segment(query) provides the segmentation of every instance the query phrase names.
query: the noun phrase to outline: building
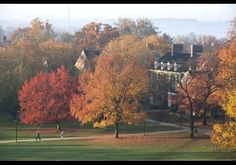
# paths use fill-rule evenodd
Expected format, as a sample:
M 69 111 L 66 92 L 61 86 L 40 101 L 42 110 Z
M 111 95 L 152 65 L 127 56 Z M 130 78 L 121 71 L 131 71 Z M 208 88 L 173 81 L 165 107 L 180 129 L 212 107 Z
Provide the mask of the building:
M 183 52 L 183 44 L 173 44 L 172 47 L 172 51 L 167 53 L 166 54 L 155 61 L 154 62 L 154 67 L 150 69 L 149 70 L 150 83 L 149 92 L 149 102 L 152 108 L 155 109 L 165 109 L 170 108 L 172 107 L 172 103 L 173 97 L 175 97 L 177 93 L 178 86 L 178 82 L 186 75 L 187 75 L 189 70 L 195 70 L 197 65 L 197 60 L 203 52 L 203 46 L 201 45 L 191 45 L 191 51 L 189 52 Z
M 8 37 L 3 35 L 2 37 L 0 34 L 0 47 L 3 47 L 9 44 L 10 44 L 10 41 L 6 38 Z
M 93 70 L 94 68 L 94 66 L 96 58 L 100 53 L 100 51 L 98 50 L 93 49 L 89 48 L 87 48 L 83 50 L 80 55 L 75 64 L 75 66 L 78 70 L 82 72 L 84 69 Z

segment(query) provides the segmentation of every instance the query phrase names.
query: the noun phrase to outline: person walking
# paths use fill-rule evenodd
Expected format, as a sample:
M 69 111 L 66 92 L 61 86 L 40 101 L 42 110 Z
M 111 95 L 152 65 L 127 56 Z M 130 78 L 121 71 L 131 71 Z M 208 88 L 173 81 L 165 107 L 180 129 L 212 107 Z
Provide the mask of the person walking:
M 61 131 L 60 136 L 62 140 L 64 137 L 64 131 Z
M 41 140 L 40 133 L 41 132 L 37 131 L 36 136 L 36 142 L 38 139 Z

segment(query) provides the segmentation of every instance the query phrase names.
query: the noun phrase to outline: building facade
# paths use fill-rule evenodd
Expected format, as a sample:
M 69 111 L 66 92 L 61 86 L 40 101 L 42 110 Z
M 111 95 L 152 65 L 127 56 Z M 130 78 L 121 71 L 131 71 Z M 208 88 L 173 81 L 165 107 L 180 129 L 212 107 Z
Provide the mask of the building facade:
M 173 104 L 172 103 L 174 97 L 176 96 L 178 88 L 178 82 L 187 74 L 189 70 L 195 70 L 197 65 L 197 61 L 202 53 L 203 53 L 203 46 L 201 45 L 191 45 L 191 51 L 189 52 L 183 52 L 183 44 L 173 44 L 172 47 L 172 51 L 167 53 L 166 54 L 155 61 L 154 62 L 154 67 L 150 69 L 149 70 L 150 83 L 149 90 L 149 103 L 153 109 L 160 109 L 175 108 Z

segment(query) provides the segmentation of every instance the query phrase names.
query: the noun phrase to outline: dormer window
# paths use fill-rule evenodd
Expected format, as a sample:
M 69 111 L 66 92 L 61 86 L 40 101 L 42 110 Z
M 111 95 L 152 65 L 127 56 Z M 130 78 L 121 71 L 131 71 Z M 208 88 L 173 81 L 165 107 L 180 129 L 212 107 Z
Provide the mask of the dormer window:
M 174 71 L 177 71 L 177 65 L 178 64 L 174 63 Z
M 189 66 L 189 71 L 191 71 L 191 66 Z
M 150 104 L 154 104 L 154 101 L 153 96 L 150 96 L 149 98 Z
M 168 61 L 167 66 L 167 70 L 170 70 L 170 63 Z
M 161 62 L 161 68 L 163 71 L 164 66 L 163 62 Z

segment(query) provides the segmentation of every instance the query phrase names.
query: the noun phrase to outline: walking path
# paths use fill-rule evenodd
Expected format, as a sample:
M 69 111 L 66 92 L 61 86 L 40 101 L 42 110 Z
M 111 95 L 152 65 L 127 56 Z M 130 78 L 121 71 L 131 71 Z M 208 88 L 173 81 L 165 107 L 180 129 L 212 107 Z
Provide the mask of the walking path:
M 48 141 L 65 140 L 83 140 L 96 139 L 101 138 L 105 136 L 110 138 L 114 138 L 114 135 L 106 134 L 104 135 L 93 136 L 79 137 L 73 137 L 55 138 L 42 138 L 41 142 L 42 141 Z M 182 126 L 180 130 L 168 131 L 149 132 L 145 133 L 145 135 L 150 135 L 161 134 L 170 133 L 185 132 L 189 132 L 189 127 L 183 126 Z M 157 121 L 149 119 L 146 119 L 146 121 L 154 123 L 157 123 L 161 125 L 169 126 L 173 127 L 180 128 L 179 125 L 175 124 L 168 123 L 162 122 Z M 144 133 L 134 133 L 130 134 L 120 134 L 120 137 L 137 136 L 144 135 Z M 199 130 L 197 131 L 207 135 L 211 135 L 211 130 L 207 129 L 197 128 Z M 32 139 L 21 139 L 17 140 L 18 143 L 19 142 L 31 142 L 36 141 L 35 138 L 30 138 Z M 16 140 L 3 140 L 5 141 L 0 141 L 0 144 L 9 143 L 15 143 L 16 141 Z
M 176 124 L 169 123 L 156 121 L 155 120 L 147 119 L 145 120 L 151 122 L 155 123 L 159 123 L 161 125 L 172 126 L 173 127 L 180 128 L 180 126 Z M 211 132 L 213 132 L 209 129 L 197 128 L 198 132 L 200 132 L 207 135 L 211 135 Z M 190 128 L 185 126 L 181 126 L 183 132 L 184 131 L 189 132 Z

